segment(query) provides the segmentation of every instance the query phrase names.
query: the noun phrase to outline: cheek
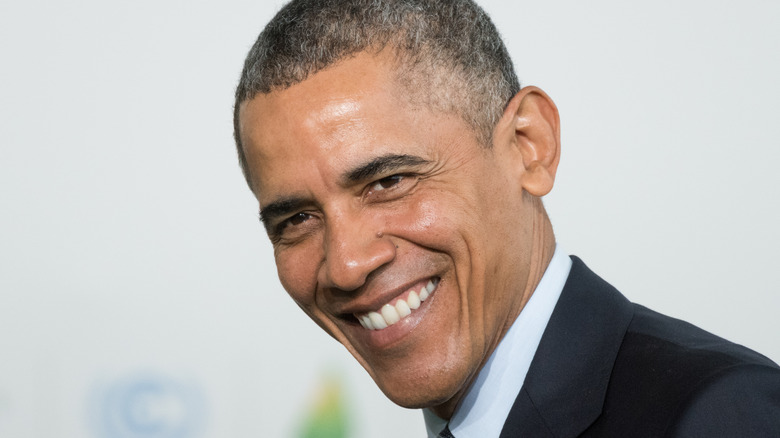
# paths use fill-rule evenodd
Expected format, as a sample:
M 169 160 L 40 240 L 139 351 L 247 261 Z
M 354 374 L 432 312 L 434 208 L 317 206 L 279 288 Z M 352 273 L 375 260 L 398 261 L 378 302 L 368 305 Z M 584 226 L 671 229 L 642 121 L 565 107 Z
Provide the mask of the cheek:
M 286 249 L 275 254 L 277 272 L 281 283 L 290 296 L 301 306 L 308 308 L 313 305 L 316 286 L 316 263 L 310 252 L 308 258 L 305 251 L 294 249 Z
M 442 250 L 447 246 L 441 239 L 446 236 L 442 229 L 443 222 L 446 217 L 435 199 L 419 197 L 412 202 L 407 202 L 403 205 L 396 205 L 391 208 L 387 208 L 378 213 L 382 216 L 384 224 L 384 232 L 399 237 L 416 245 L 437 250 Z
M 426 234 L 434 232 L 440 223 L 442 215 L 442 209 L 432 198 L 425 198 L 416 202 L 403 212 L 403 214 L 394 215 L 395 222 L 402 227 L 413 233 Z
M 391 212 L 387 217 L 387 224 L 399 233 L 402 237 L 406 237 L 416 243 L 432 249 L 448 253 L 464 243 L 464 232 L 474 228 L 476 220 L 473 216 L 474 207 L 471 203 L 455 194 L 443 191 L 431 191 L 423 196 L 419 196 L 404 209 L 398 212 Z

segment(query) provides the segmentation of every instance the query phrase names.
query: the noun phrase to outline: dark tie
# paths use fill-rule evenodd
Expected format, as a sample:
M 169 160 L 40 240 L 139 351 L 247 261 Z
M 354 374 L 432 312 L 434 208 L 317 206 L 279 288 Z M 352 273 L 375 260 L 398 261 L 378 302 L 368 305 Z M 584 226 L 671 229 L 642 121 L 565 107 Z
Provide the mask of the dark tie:
M 438 438 L 455 438 L 450 431 L 448 425 L 439 433 Z

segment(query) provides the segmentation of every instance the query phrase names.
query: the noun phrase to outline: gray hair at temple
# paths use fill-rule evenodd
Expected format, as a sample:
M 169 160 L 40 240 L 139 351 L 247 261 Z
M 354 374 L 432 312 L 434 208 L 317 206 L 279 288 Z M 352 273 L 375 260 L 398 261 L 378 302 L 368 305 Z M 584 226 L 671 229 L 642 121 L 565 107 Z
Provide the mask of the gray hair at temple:
M 471 0 L 293 0 L 282 8 L 263 30 L 247 56 L 235 96 L 234 117 L 234 133 L 240 164 L 248 185 L 253 186 L 239 131 L 240 105 L 259 94 L 283 90 L 344 59 L 365 51 L 379 52 L 386 48 L 392 49 L 397 61 L 398 82 L 404 96 L 409 102 L 456 114 L 473 127 L 476 138 L 487 147 L 491 146 L 493 128 L 500 118 L 507 103 L 521 89 L 512 62 L 497 30 L 485 12 Z

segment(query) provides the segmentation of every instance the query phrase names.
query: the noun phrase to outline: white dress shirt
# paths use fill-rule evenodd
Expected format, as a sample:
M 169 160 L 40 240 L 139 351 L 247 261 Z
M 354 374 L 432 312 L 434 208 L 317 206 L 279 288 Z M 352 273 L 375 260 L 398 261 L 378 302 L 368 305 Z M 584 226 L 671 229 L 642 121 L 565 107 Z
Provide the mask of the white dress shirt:
M 521 388 L 544 331 L 568 277 L 572 263 L 570 257 L 557 245 L 552 259 L 530 299 L 497 347 L 493 352 L 457 408 L 449 422 L 450 432 L 457 438 L 497 438 Z M 436 438 L 448 422 L 440 418 L 428 409 L 424 409 L 423 413 L 429 438 Z

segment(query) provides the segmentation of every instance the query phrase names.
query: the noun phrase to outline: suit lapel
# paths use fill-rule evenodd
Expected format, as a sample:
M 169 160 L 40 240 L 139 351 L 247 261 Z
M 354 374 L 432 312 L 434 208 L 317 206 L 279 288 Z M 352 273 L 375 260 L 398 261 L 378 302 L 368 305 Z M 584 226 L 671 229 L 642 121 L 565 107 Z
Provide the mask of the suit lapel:
M 523 387 L 515 401 L 500 434 L 500 438 L 514 438 L 521 437 L 544 438 L 552 438 L 555 436 L 547 426 L 543 417 L 534 405 L 527 391 Z
M 501 438 L 528 437 L 576 437 L 598 418 L 601 413 L 606 391 L 614 361 L 633 313 L 631 305 L 619 292 L 588 269 L 579 258 L 572 257 L 573 261 L 571 271 L 530 367 L 523 386 L 509 414 L 502 431 Z

